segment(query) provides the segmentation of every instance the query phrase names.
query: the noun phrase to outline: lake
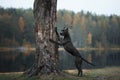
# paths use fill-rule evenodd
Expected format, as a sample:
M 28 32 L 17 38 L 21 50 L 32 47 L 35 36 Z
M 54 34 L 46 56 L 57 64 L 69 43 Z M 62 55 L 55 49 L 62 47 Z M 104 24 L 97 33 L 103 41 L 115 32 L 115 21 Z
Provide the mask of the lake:
M 27 48 L 23 47 L 11 48 L 1 47 L 0 50 L 0 72 L 10 72 L 23 71 L 27 69 L 32 66 L 32 65 L 34 61 L 35 48 Z M 96 68 L 100 68 L 108 66 L 120 66 L 120 48 L 111 48 L 107 49 L 101 48 L 77 48 L 82 56 L 87 60 L 90 62 L 94 63 L 96 66 L 94 67 L 84 62 L 83 64 L 83 68 L 87 69 Z M 65 51 L 64 50 L 63 48 L 59 48 L 59 61 L 60 65 L 59 63 L 61 69 L 75 69 L 74 62 L 74 57 L 70 55 L 70 54 Z

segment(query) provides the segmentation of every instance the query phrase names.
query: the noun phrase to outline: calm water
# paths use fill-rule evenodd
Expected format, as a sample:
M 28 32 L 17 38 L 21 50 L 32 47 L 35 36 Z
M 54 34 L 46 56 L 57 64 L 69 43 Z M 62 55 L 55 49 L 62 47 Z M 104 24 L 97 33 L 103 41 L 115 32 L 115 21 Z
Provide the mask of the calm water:
M 35 49 L 33 48 L 28 49 L 23 47 L 19 47 L 19 48 L 10 49 L 8 48 L 4 49 L 0 49 L 0 72 L 21 71 L 23 71 L 27 69 L 31 66 L 32 66 L 32 65 L 34 61 L 34 57 Z M 89 65 L 84 62 L 83 64 L 83 68 L 99 68 L 109 66 L 120 66 L 120 51 L 117 47 L 115 51 L 115 49 L 107 50 L 105 50 L 101 49 L 103 50 L 93 49 L 95 50 L 91 49 L 92 50 L 88 49 L 87 50 L 81 49 L 79 50 L 80 54 L 86 59 L 90 62 L 94 63 L 97 66 L 93 67 Z M 63 69 L 73 69 L 75 68 L 74 63 L 74 57 L 70 55 L 70 54 L 65 51 L 61 49 L 59 51 L 59 58 L 60 68 Z

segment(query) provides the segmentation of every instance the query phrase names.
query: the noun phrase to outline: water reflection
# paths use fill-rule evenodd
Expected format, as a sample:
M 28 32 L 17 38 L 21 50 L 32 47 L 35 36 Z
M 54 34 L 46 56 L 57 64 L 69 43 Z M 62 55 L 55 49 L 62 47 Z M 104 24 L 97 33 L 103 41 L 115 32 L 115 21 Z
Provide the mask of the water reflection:
M 104 51 L 91 50 L 93 51 L 79 51 L 83 57 L 89 61 L 90 62 L 94 63 L 94 64 L 97 66 L 93 67 L 88 64 L 84 62 L 83 64 L 83 68 L 99 68 L 109 66 L 120 66 L 120 61 L 119 63 L 120 59 L 120 51 L 114 51 L 116 50 L 112 51 L 111 50 L 107 51 L 103 50 Z M 65 69 L 69 69 L 67 68 L 71 69 L 75 68 L 74 63 L 74 59 L 71 55 L 67 54 L 65 53 L 67 52 L 61 51 L 60 56 L 60 64 L 62 64 L 61 67 Z
M 5 48 L 1 50 L 0 53 L 0 72 L 10 72 L 23 71 L 30 67 L 31 66 L 32 66 L 34 59 L 34 51 L 28 51 L 30 50 L 26 51 L 21 51 L 24 49 L 20 50 L 22 49 L 13 48 L 9 49 L 11 48 L 6 48 L 7 50 L 6 51 L 4 50 Z
M 35 48 L 28 48 L 22 47 L 18 47 L 16 48 L 0 48 L 0 72 L 19 71 L 23 71 L 30 67 L 30 65 L 31 67 L 34 61 Z M 83 63 L 83 68 L 99 68 L 109 66 L 120 66 L 120 49 L 118 48 L 114 49 L 116 48 L 106 49 L 108 50 L 103 49 L 93 48 L 78 48 L 78 51 L 79 49 L 81 55 L 90 62 L 94 63 L 97 66 L 93 67 L 91 66 L 86 63 Z M 74 57 L 69 54 L 61 48 L 59 50 L 59 58 L 60 68 L 63 69 L 73 69 L 75 68 L 74 63 Z

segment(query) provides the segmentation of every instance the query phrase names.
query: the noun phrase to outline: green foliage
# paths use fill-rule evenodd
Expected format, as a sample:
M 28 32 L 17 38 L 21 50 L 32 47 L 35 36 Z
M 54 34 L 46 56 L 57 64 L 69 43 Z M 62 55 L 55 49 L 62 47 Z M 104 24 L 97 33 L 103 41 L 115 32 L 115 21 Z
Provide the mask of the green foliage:
M 89 47 L 87 46 L 97 47 L 98 42 L 99 43 L 104 47 L 115 45 L 118 46 L 120 45 L 120 25 L 120 16 L 114 15 L 109 16 L 92 14 L 89 12 L 84 13 L 83 11 L 79 12 L 80 13 L 75 13 L 72 11 L 63 10 L 59 10 L 57 13 L 57 21 L 56 26 L 58 27 L 58 31 L 60 31 L 66 24 L 72 26 L 71 28 L 70 26 L 70 32 L 72 39 L 73 42 L 76 47 Z M 23 39 L 32 44 L 36 43 L 35 42 L 34 26 L 34 22 L 33 11 L 32 9 L 25 9 L 27 10 L 20 8 L 22 9 L 6 8 L 8 9 L 0 8 L 0 38 L 1 38 L 0 42 L 1 46 L 7 46 L 7 44 L 11 43 L 12 40 L 16 41 L 17 45 L 14 43 L 13 43 L 14 45 L 11 44 L 10 46 L 17 46 L 22 44 L 23 43 Z M 24 31 L 23 33 L 20 29 L 19 22 L 19 18 L 22 17 L 23 17 L 25 25 Z M 88 33 L 91 33 L 92 35 L 92 43 L 90 46 L 88 43 Z M 9 40 L 9 42 L 5 42 L 5 39 Z M 6 44 L 1 44 L 4 43 Z
M 88 44 L 87 37 L 88 39 L 88 33 L 91 33 L 92 35 L 92 42 L 91 46 L 93 47 L 97 47 L 97 44 L 98 42 L 101 43 L 102 47 L 105 47 L 115 45 L 117 46 L 120 45 L 119 38 L 120 40 L 120 16 L 114 15 L 109 16 L 101 15 L 92 14 L 89 12 L 85 13 L 82 11 L 78 13 L 75 14 L 74 12 L 65 10 L 59 10 L 57 16 L 58 16 L 57 21 L 57 27 L 60 28 L 64 27 L 65 26 L 64 24 L 72 25 L 71 31 L 70 31 L 73 42 L 76 45 L 74 46 L 81 47 L 86 47 L 90 46 Z
M 31 44 L 35 43 L 34 30 L 34 21 L 33 16 L 32 9 L 26 9 L 28 10 L 21 9 L 7 8 L 8 9 L 0 8 L 0 36 L 1 40 L 0 41 L 1 47 L 4 46 L 8 46 L 9 43 L 9 46 L 18 46 L 22 45 L 23 41 L 23 39 L 26 39 L 27 42 L 31 42 Z M 19 18 L 22 17 L 23 17 L 25 21 L 25 29 L 23 33 L 20 29 L 19 22 Z M 7 42 L 6 40 L 7 38 Z

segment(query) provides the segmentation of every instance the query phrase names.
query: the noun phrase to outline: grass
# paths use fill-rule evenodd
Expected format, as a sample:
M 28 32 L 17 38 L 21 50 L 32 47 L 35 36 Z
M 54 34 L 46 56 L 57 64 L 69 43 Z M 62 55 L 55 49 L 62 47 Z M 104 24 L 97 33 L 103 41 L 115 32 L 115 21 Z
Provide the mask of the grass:
M 21 75 L 23 74 L 21 73 L 0 73 L 0 80 L 120 80 L 120 67 L 105 67 L 107 68 L 97 69 L 93 69 L 83 70 L 84 74 L 83 77 L 78 77 L 77 74 L 77 70 L 66 70 L 63 72 L 70 74 L 66 76 L 61 76 L 52 74 L 48 75 L 37 76 L 29 78 Z
M 82 78 L 81 79 L 83 78 L 83 80 L 116 80 L 120 80 L 120 67 L 104 67 L 106 68 L 98 69 L 93 69 L 83 70 L 84 73 L 82 74 L 84 74 Z M 67 70 L 64 72 L 70 73 L 68 74 L 76 75 L 77 74 L 77 70 Z M 88 76 L 89 79 L 87 79 Z M 90 78 L 91 78 L 92 79 L 90 79 Z

